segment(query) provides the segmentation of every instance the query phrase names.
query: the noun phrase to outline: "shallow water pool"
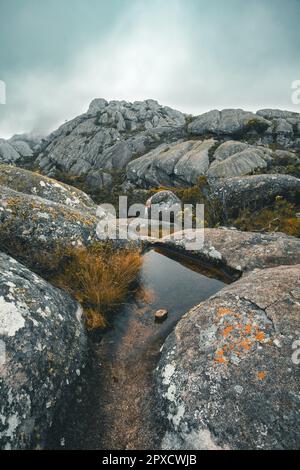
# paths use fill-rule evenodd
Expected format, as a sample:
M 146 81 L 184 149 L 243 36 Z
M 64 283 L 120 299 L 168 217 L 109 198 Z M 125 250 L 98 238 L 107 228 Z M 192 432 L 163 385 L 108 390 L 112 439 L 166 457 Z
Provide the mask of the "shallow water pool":
M 115 313 L 110 329 L 99 338 L 90 341 L 90 356 L 88 364 L 77 383 L 73 399 L 65 413 L 58 413 L 49 436 L 48 448 L 82 449 L 157 449 L 163 432 L 163 425 L 157 412 L 157 403 L 153 383 L 153 372 L 158 363 L 161 346 L 180 318 L 192 307 L 219 291 L 231 279 L 226 274 L 204 266 L 187 257 L 182 257 L 174 252 L 158 249 L 144 253 L 140 285 L 137 294 Z M 170 314 L 164 323 L 155 323 L 154 312 L 162 308 L 167 309 Z

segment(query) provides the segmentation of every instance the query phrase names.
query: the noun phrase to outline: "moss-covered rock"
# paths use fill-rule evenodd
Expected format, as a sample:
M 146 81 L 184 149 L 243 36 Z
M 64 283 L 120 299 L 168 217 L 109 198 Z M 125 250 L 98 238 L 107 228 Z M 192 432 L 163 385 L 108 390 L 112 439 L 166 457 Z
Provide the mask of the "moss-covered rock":
M 65 293 L 51 285 L 5 254 L 0 253 L 0 449 L 26 449 L 44 446 L 47 431 L 51 425 L 56 407 L 61 401 L 71 384 L 80 372 L 81 366 L 85 363 L 86 339 L 81 318 L 82 310 L 78 303 Z

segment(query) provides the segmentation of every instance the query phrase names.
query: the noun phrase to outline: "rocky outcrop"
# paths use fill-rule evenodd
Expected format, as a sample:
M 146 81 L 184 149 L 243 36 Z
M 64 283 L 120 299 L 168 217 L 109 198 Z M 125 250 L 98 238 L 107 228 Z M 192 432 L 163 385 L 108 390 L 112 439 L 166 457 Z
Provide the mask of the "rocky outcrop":
M 265 109 L 257 112 L 257 115 L 272 122 L 271 123 L 264 136 L 263 141 L 265 143 L 275 143 L 284 147 L 300 147 L 300 114 L 288 111 L 279 110 L 273 109 Z
M 273 234 L 269 233 L 264 234 L 258 233 L 244 232 L 232 229 L 220 228 L 206 228 L 203 234 L 203 246 L 195 249 L 191 245 L 196 238 L 197 232 L 188 229 L 184 233 L 180 232 L 176 238 L 172 236 L 163 238 L 159 243 L 169 248 L 182 251 L 201 260 L 220 267 L 225 267 L 237 273 L 245 273 L 253 270 L 273 267 L 281 265 L 287 265 L 300 264 L 300 239 L 280 233 Z M 202 240 L 199 233 L 197 239 Z
M 298 449 L 300 445 L 299 384 L 300 377 L 299 359 L 299 333 L 300 305 L 300 265 L 254 271 L 193 309 L 182 319 L 165 343 L 156 376 L 162 416 L 165 420 L 166 431 L 162 444 L 162 449 L 214 449 Z
M 239 143 L 229 145 L 223 144 L 221 145 L 217 152 L 217 157 L 210 167 L 207 176 L 213 178 L 229 178 L 231 177 L 248 175 L 257 170 L 265 169 L 272 164 L 273 160 L 272 150 L 261 147 L 255 147 L 244 144 L 246 148 L 240 151 L 236 149 L 241 148 Z M 225 155 L 229 155 L 226 158 Z
M 232 212 L 240 210 L 238 209 L 250 208 L 254 209 L 259 208 L 266 204 L 274 202 L 275 198 L 279 196 L 289 199 L 297 200 L 300 196 L 300 179 L 287 175 L 257 175 L 241 177 L 229 178 L 218 180 L 211 180 L 210 185 L 212 192 L 211 197 L 218 197 L 223 204 L 225 212 Z
M 18 152 L 8 143 L 4 142 L 0 142 L 0 163 L 3 163 L 16 164 L 20 158 L 20 156 Z
M 43 446 L 46 433 L 51 424 L 56 406 L 77 376 L 85 359 L 86 340 L 81 318 L 82 311 L 79 305 L 66 294 L 52 286 L 7 255 L 0 253 L 0 449 L 26 449 Z
M 83 182 L 89 193 L 98 193 L 104 188 L 112 188 L 117 180 L 136 187 L 145 188 L 161 185 L 178 186 L 193 186 L 198 176 L 207 175 L 218 178 L 240 176 L 263 170 L 277 172 L 275 153 L 268 148 L 270 144 L 278 146 L 277 150 L 300 149 L 300 114 L 274 110 L 261 110 L 257 114 L 237 109 L 232 109 L 219 111 L 215 110 L 193 118 L 168 107 L 162 106 L 153 100 L 130 103 L 123 101 L 107 101 L 103 99 L 94 99 L 87 112 L 66 123 L 43 140 L 35 139 L 29 136 L 15 136 L 8 141 L 2 141 L 0 145 L 0 162 L 14 164 L 33 169 L 38 168 L 45 175 L 58 179 L 77 177 Z M 210 139 L 199 141 L 209 137 L 216 139 L 223 149 L 214 151 L 218 143 Z M 227 142 L 229 139 L 240 139 L 234 142 Z
M 164 142 L 171 142 L 180 138 L 185 134 L 185 127 L 186 120 L 183 114 L 170 108 L 161 106 L 153 100 L 132 103 L 113 101 L 109 103 L 102 99 L 92 101 L 88 112 L 63 125 L 45 140 L 37 161 L 42 172 L 51 177 L 59 172 L 80 176 L 94 175 L 99 170 L 105 174 L 125 168 L 131 159 L 146 153 L 152 148 Z M 99 184 L 111 183 L 107 177 L 105 180 L 98 179 Z
M 90 197 L 82 191 L 78 189 L 49 178 L 34 172 L 8 165 L 0 165 L 0 185 L 5 186 L 13 190 L 59 203 L 72 208 L 85 212 L 96 212 L 96 206 Z
M 36 152 L 38 152 L 41 141 L 41 138 L 35 137 L 29 135 L 23 134 L 25 135 L 16 135 L 8 140 L 0 139 L 0 164 L 4 163 L 22 166 L 33 166 L 34 161 Z
M 205 113 L 195 118 L 188 126 L 188 130 L 191 134 L 198 135 L 205 135 L 210 134 L 218 136 L 236 136 L 253 131 L 257 131 L 262 132 L 268 128 L 271 124 L 271 122 L 259 115 L 244 111 L 240 109 L 226 109 L 221 111 L 215 110 Z
M 54 256 L 58 249 L 70 246 L 87 246 L 98 240 L 96 231 L 99 220 L 96 216 L 81 212 L 65 205 L 56 203 L 48 200 L 14 191 L 0 185 L 0 249 L 11 254 L 30 267 L 36 263 L 43 262 L 46 255 Z
M 216 143 L 213 139 L 202 141 L 192 141 L 178 142 L 171 145 L 165 144 L 158 147 L 149 153 L 129 163 L 127 167 L 127 179 L 133 184 L 139 187 L 157 187 L 165 185 L 168 186 L 191 186 L 196 183 L 199 176 L 205 175 L 209 167 L 209 153 Z

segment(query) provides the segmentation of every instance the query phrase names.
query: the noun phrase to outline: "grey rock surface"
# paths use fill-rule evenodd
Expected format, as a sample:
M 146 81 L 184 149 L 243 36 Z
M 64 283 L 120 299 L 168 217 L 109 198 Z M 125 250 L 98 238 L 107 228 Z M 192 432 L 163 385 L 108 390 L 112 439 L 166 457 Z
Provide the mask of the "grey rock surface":
M 127 180 L 135 185 L 142 187 L 157 187 L 165 185 L 176 186 L 190 186 L 196 183 L 199 176 L 205 175 L 209 167 L 209 152 L 217 142 L 212 139 L 203 141 L 181 141 L 170 145 L 164 144 L 158 147 L 149 153 L 129 163 L 127 167 Z
M 49 178 L 40 174 L 16 167 L 8 165 L 0 165 L 0 185 L 5 186 L 13 190 L 59 203 L 72 208 L 85 212 L 96 212 L 96 206 L 91 198 L 86 194 L 78 189 Z
M 300 194 L 300 179 L 289 175 L 276 175 L 268 174 L 266 175 L 258 175 L 230 178 L 220 180 L 216 179 L 210 181 L 210 185 L 212 190 L 212 197 L 219 198 L 223 205 L 225 212 L 230 212 L 245 208 L 261 208 L 264 204 L 273 202 L 278 195 L 287 198 L 297 198 Z
M 182 205 L 180 199 L 171 191 L 160 191 L 156 193 L 150 198 L 146 201 L 146 209 L 150 215 L 151 213 L 151 219 L 160 219 L 160 212 L 164 218 L 163 213 L 168 214 L 168 220 L 164 222 L 170 222 L 171 216 L 176 217 L 177 213 L 181 211 Z
M 263 148 L 255 148 L 250 148 L 234 153 L 221 161 L 217 161 L 213 162 L 208 171 L 206 176 L 213 178 L 227 178 L 247 175 L 259 169 L 266 169 L 273 161 L 272 152 Z
M 157 392 L 160 402 L 161 417 L 165 420 L 166 431 L 162 444 L 163 449 L 189 450 L 202 449 L 214 450 L 219 449 L 299 449 L 300 443 L 299 387 L 300 373 L 299 362 L 292 359 L 297 355 L 296 346 L 299 341 L 300 298 L 300 265 L 295 265 L 254 271 L 196 307 L 186 314 L 166 341 L 156 374 Z
M 14 136 L 8 140 L 0 139 L 0 164 L 5 163 L 22 166 L 29 166 L 34 167 L 35 155 L 38 151 L 40 147 L 41 141 L 41 137 L 37 137 L 26 134 L 22 134 Z
M 69 296 L 51 285 L 5 254 L 0 253 L 0 449 L 23 449 L 42 448 L 45 442 L 46 433 L 52 422 L 56 406 L 62 400 L 67 390 L 79 373 L 85 360 L 86 346 L 86 339 L 81 318 L 82 312 L 81 307 Z
M 184 128 L 186 120 L 183 114 L 168 107 L 164 107 L 152 100 L 131 103 L 114 101 L 108 102 L 102 99 L 96 99 L 91 103 L 88 112 L 64 124 L 47 138 L 43 145 L 37 160 L 39 166 L 45 174 L 53 176 L 57 172 L 64 172 L 71 175 L 86 175 L 93 171 L 100 170 L 117 170 L 124 169 L 129 161 L 134 157 L 144 154 L 152 148 L 166 141 L 171 142 L 181 137 L 186 133 Z
M 246 133 L 254 129 L 263 130 L 268 128 L 271 123 L 263 117 L 240 109 L 226 109 L 221 111 L 215 110 L 205 113 L 195 118 L 192 123 L 189 124 L 188 129 L 191 134 L 200 135 L 212 134 L 221 136 L 224 135 L 229 136 L 234 135 L 238 135 L 242 133 Z
M 16 164 L 20 157 L 19 153 L 15 150 L 13 146 L 6 142 L 0 142 L 0 163 L 3 163 Z
M 187 230 L 183 233 L 181 233 L 177 240 L 172 236 L 166 237 L 159 242 L 167 247 L 182 251 L 199 259 L 217 266 L 229 268 L 234 273 L 246 273 L 256 269 L 261 269 L 275 267 L 281 265 L 287 265 L 300 264 L 300 239 L 288 236 L 282 233 L 264 233 L 266 234 L 239 231 L 234 229 L 220 228 L 206 228 L 203 233 L 203 245 L 199 247 L 193 246 L 196 234 L 201 241 L 200 235 L 193 230 Z
M 4 186 L 0 186 L 0 250 L 7 252 L 25 264 L 30 267 L 36 263 L 43 262 L 43 257 L 48 255 L 55 254 L 58 249 L 74 246 L 87 246 L 98 240 L 96 229 L 99 221 L 97 217 L 88 213 L 79 211 L 68 206 L 34 196 L 14 191 Z

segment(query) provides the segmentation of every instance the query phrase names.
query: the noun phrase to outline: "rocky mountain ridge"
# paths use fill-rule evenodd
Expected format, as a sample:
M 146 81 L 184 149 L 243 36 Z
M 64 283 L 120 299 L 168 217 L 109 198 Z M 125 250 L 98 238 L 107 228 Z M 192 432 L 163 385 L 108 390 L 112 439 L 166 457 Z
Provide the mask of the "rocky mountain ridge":
M 195 117 L 185 114 L 152 100 L 129 103 L 125 101 L 107 101 L 103 99 L 94 99 L 87 112 L 65 123 L 43 140 L 18 135 L 7 141 L 0 141 L 0 162 L 36 169 L 45 175 L 59 179 L 67 177 L 84 181 L 85 189 L 90 193 L 114 186 L 116 175 L 126 187 L 144 188 L 163 185 L 192 186 L 199 175 L 214 179 L 248 175 L 257 172 L 277 173 L 280 165 L 299 164 L 300 140 L 300 114 L 287 111 L 267 109 L 254 113 L 236 109 L 218 111 L 214 110 Z

